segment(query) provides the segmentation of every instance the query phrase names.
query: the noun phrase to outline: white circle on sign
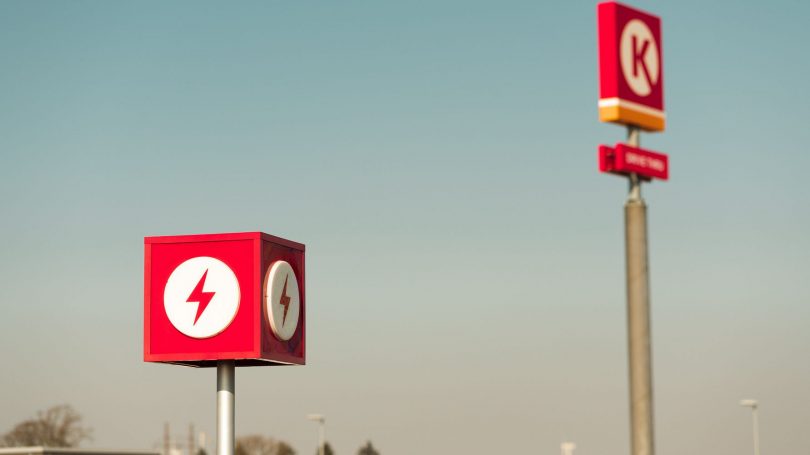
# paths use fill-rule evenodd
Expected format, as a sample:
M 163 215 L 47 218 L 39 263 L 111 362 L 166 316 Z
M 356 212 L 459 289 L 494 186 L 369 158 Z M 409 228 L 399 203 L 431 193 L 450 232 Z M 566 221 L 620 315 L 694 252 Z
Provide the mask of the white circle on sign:
M 212 337 L 220 333 L 228 327 L 235 317 L 239 307 L 241 295 L 238 281 L 232 269 L 218 259 L 205 256 L 191 258 L 179 265 L 168 278 L 164 292 L 164 306 L 168 319 L 175 328 L 185 335 L 199 339 Z
M 265 279 L 265 310 L 271 329 L 276 337 L 283 341 L 287 341 L 295 334 L 298 324 L 300 309 L 300 294 L 296 276 L 289 262 L 278 260 L 267 271 Z
M 631 90 L 639 96 L 648 96 L 659 80 L 660 68 L 659 47 L 649 27 L 642 21 L 638 19 L 633 19 L 626 24 L 622 32 L 620 40 L 620 59 L 622 71 L 624 78 Z

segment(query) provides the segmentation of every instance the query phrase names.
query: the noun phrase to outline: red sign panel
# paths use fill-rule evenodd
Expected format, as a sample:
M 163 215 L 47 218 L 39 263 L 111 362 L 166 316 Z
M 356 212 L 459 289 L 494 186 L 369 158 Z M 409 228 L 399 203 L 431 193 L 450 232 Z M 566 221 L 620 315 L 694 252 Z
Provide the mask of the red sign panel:
M 658 17 L 616 2 L 611 1 L 597 4 L 599 56 L 599 109 L 601 121 L 614 122 L 638 126 L 647 130 L 662 131 L 665 127 L 665 118 L 663 96 L 663 61 L 661 39 L 661 21 Z
M 664 154 L 633 147 L 625 144 L 617 144 L 615 148 L 604 145 L 599 145 L 599 170 L 602 172 L 624 175 L 634 173 L 646 179 L 653 179 L 668 180 L 669 172 L 668 156 Z
M 153 237 L 145 237 L 144 316 L 144 360 L 198 366 L 215 366 L 217 360 L 236 360 L 237 365 L 305 364 L 305 294 L 304 245 L 258 232 L 246 233 Z

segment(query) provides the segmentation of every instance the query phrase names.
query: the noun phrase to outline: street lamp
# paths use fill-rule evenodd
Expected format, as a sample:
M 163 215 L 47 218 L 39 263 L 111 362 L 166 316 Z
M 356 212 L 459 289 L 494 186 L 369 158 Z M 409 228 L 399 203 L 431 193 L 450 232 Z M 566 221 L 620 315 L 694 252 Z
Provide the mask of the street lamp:
M 564 455 L 573 455 L 573 452 L 576 447 L 576 444 L 572 442 L 563 442 L 561 445 L 561 454 Z
M 325 455 L 325 416 L 320 414 L 307 414 L 307 419 L 314 421 L 319 423 L 319 436 L 318 455 Z
M 758 402 L 753 399 L 744 399 L 740 401 L 740 405 L 744 407 L 748 407 L 752 409 L 753 429 L 754 455 L 760 455 L 759 440 L 758 419 L 757 414 L 758 406 Z

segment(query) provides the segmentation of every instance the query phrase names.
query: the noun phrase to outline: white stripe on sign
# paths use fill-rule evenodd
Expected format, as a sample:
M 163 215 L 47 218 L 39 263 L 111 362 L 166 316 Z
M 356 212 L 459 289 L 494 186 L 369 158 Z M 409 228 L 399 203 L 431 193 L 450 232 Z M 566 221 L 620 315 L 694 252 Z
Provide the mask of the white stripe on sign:
M 662 118 L 666 118 L 666 114 L 660 110 L 654 109 L 634 102 L 618 99 L 620 98 L 612 98 L 599 99 L 598 104 L 599 107 L 610 107 L 617 106 L 621 108 L 626 108 L 634 110 L 640 113 L 646 114 Z

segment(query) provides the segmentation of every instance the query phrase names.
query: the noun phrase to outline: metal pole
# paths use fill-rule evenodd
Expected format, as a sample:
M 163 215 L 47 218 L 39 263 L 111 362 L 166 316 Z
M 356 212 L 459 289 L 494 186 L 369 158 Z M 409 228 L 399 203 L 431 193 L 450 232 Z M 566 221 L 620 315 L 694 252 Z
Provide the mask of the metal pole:
M 167 421 L 164 425 L 164 446 L 163 455 L 169 455 L 171 446 L 170 445 L 170 429 L 169 424 Z
M 649 296 L 646 205 L 641 196 L 641 182 L 636 174 L 631 174 L 628 198 L 625 207 L 626 273 L 629 369 L 630 416 L 631 420 L 631 455 L 654 455 L 653 409 Z M 639 147 L 640 129 L 630 126 L 628 130 L 628 145 Z
M 319 455 L 325 455 L 325 420 L 323 417 L 320 421 L 319 426 Z
M 195 449 L 195 433 L 193 424 L 189 424 L 188 446 L 188 455 L 195 455 L 196 450 Z
M 752 407 L 753 429 L 754 453 L 754 455 L 760 455 L 759 435 L 758 424 L 758 416 L 757 412 L 759 407 L 756 405 Z
M 221 360 L 217 362 L 217 455 L 233 455 L 235 450 L 235 438 L 234 434 L 235 420 L 235 362 L 232 360 Z
M 628 201 L 641 201 L 641 182 L 637 174 L 634 173 L 629 175 L 629 183 L 630 185 L 628 197 Z M 640 130 L 638 127 L 628 126 L 627 133 L 627 144 L 634 147 L 639 147 L 640 143 Z

